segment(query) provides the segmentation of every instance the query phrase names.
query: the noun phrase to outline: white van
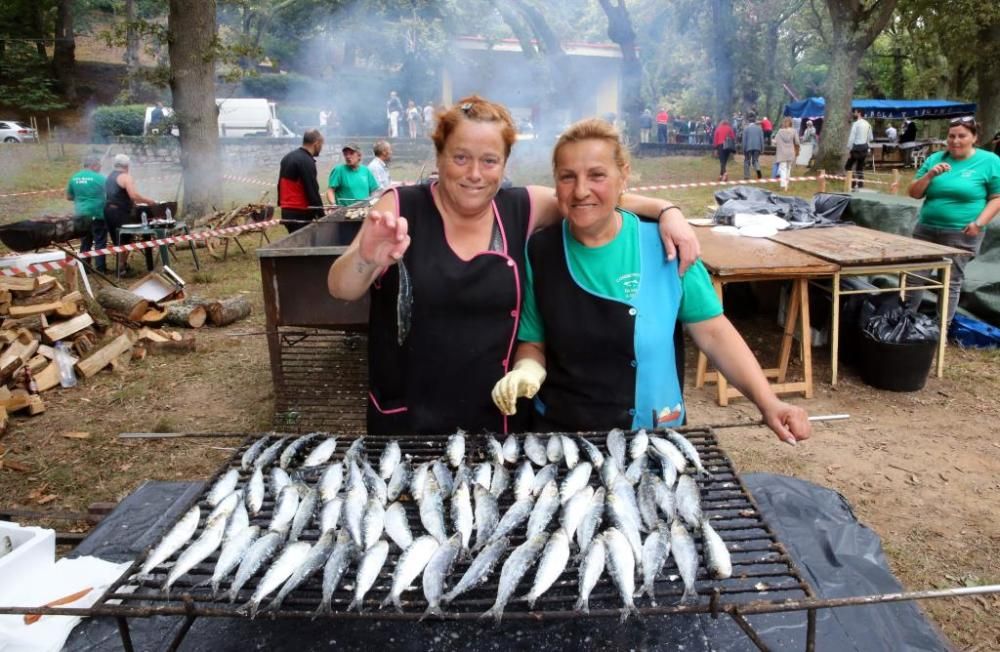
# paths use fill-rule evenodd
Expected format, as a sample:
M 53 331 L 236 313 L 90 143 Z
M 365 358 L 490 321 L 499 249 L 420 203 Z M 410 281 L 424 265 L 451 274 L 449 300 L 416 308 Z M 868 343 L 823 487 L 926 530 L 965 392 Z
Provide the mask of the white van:
M 236 137 L 253 136 L 277 138 L 293 138 L 297 136 L 283 124 L 276 116 L 276 104 L 264 98 L 229 98 L 216 100 L 219 111 L 218 117 L 219 133 L 220 137 Z
M 229 98 L 225 99 L 216 99 L 218 110 L 218 128 L 220 137 L 251 137 L 294 138 L 298 136 L 285 126 L 276 116 L 276 104 L 264 98 Z M 145 112 L 144 133 L 148 135 L 152 133 L 150 126 L 152 112 L 155 107 L 147 107 Z M 166 118 L 173 115 L 173 109 L 164 106 L 163 112 Z M 175 125 L 170 131 L 176 137 L 179 133 Z

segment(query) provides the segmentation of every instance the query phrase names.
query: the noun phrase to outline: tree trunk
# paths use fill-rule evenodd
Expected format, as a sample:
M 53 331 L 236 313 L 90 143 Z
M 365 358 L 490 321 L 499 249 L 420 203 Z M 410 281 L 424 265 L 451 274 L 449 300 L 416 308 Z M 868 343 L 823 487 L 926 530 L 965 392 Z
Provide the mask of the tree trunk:
M 128 102 L 135 101 L 137 94 L 138 54 L 138 36 L 136 32 L 136 23 L 137 19 L 135 0 L 125 0 L 126 32 L 126 48 L 124 59 L 126 66 Z
M 52 64 L 54 74 L 59 81 L 62 90 L 65 97 L 72 102 L 76 100 L 75 77 L 76 79 L 75 61 L 74 4 L 73 0 L 59 0 L 57 7 L 57 13 L 55 31 L 55 39 Z
M 624 112 L 628 139 L 636 149 L 640 141 L 639 132 L 639 121 L 643 106 L 641 91 L 642 81 L 642 68 L 638 56 L 635 32 L 624 0 L 618 0 L 617 6 L 612 6 L 608 0 L 601 0 L 600 4 L 608 19 L 608 34 L 612 41 L 618 44 L 623 56 L 622 69 L 622 98 L 621 105 Z
M 835 42 L 833 49 L 826 82 L 824 86 L 825 112 L 819 150 L 816 156 L 816 166 L 831 173 L 842 170 L 847 155 L 847 141 L 850 128 L 851 104 L 859 63 L 864 51 L 855 52 L 845 44 Z
M 860 60 L 877 37 L 885 28 L 899 0 L 825 0 L 831 18 L 830 53 L 831 58 L 824 90 L 826 105 L 819 150 L 816 157 L 816 166 L 831 172 L 841 170 L 846 157 L 851 105 Z
M 1000 131 L 1000 68 L 997 64 L 997 52 L 1000 48 L 997 44 L 1000 43 L 1000 19 L 995 19 L 995 24 L 982 26 L 979 33 L 979 45 L 990 50 L 981 53 L 976 65 L 978 116 L 980 124 L 979 135 L 979 143 L 988 143 L 992 135 Z
M 781 104 L 776 96 L 777 78 L 778 73 L 777 66 L 777 57 L 779 30 L 781 22 L 775 21 L 769 22 L 766 26 L 764 34 L 765 87 L 763 109 L 762 115 L 770 117 L 775 124 L 775 132 L 779 122 L 775 104 L 780 108 Z
M 173 98 L 173 106 L 179 127 L 184 189 L 184 210 L 187 214 L 198 215 L 211 212 L 213 206 L 221 205 L 221 182 L 218 143 L 218 125 L 215 98 L 215 63 L 212 51 L 216 38 L 216 0 L 170 0 L 168 24 L 170 69 L 170 82 Z
M 729 118 L 732 107 L 733 85 L 734 76 L 733 67 L 733 47 L 736 31 L 732 0 L 711 0 L 712 21 L 713 29 L 710 50 L 713 64 L 712 68 L 713 72 L 715 97 L 715 117 L 716 121 Z

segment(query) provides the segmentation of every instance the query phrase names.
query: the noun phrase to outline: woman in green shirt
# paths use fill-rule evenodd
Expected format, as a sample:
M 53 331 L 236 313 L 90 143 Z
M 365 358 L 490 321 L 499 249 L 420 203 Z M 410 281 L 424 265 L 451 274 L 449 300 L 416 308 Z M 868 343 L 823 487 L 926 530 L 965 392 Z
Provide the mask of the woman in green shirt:
M 972 116 L 952 119 L 948 133 L 946 150 L 930 156 L 918 171 L 908 191 L 911 197 L 925 200 L 913 233 L 914 238 L 965 250 L 969 255 L 948 256 L 952 260 L 947 317 L 950 325 L 956 311 L 966 265 L 979 251 L 986 227 L 1000 211 L 1000 156 L 975 147 L 979 127 Z M 906 300 L 909 306 L 919 305 L 921 292 L 915 292 Z

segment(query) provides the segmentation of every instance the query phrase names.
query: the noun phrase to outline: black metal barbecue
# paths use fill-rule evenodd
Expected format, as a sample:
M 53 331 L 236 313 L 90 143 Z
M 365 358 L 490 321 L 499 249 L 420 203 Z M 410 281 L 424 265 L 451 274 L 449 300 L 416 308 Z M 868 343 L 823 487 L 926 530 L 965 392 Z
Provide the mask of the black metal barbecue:
M 697 602 L 678 604 L 683 588 L 671 559 L 656 584 L 657 607 L 646 598 L 636 600 L 640 613 L 648 615 L 704 613 L 729 613 L 760 648 L 767 649 L 740 612 L 743 607 L 753 611 L 815 596 L 766 522 L 710 429 L 689 429 L 684 433 L 697 447 L 712 478 L 699 478 L 703 509 L 731 552 L 734 576 L 724 581 L 709 580 L 703 567 L 699 567 Z M 245 617 L 236 610 L 249 599 L 265 569 L 260 570 L 240 592 L 234 604 L 225 597 L 213 598 L 208 584 L 218 552 L 180 579 L 166 597 L 160 589 L 170 566 L 158 567 L 148 579 L 132 577 L 142 558 L 94 604 L 95 611 L 118 616 L 125 649 L 130 649 L 126 618 L 160 615 L 184 615 L 190 624 L 197 617 Z M 333 612 L 319 617 L 337 619 L 418 620 L 426 607 L 419 582 L 403 594 L 403 613 L 378 607 L 388 593 L 392 571 L 400 551 L 394 546 L 378 580 L 366 597 L 362 613 L 345 611 L 351 600 L 355 568 L 350 569 L 333 597 Z M 557 583 L 529 610 L 524 600 L 515 598 L 504 612 L 504 620 L 580 618 L 572 609 L 577 596 L 579 562 L 571 561 Z M 290 594 L 279 611 L 263 611 L 258 618 L 312 618 L 321 598 L 322 570 Z M 365 442 L 369 456 L 376 459 L 389 439 L 397 439 L 404 455 L 411 455 L 414 464 L 441 456 L 447 436 L 432 437 L 366 437 Z M 447 619 L 476 619 L 493 604 L 497 590 L 498 568 L 488 582 L 453 601 L 447 611 Z M 621 600 L 610 578 L 605 575 L 590 596 L 590 617 L 619 617 Z M 271 517 L 274 497 L 268 496 L 261 511 L 252 521 L 266 527 Z M 215 477 L 239 465 L 242 453 L 256 438 L 250 437 Z M 408 512 L 414 532 L 422 529 L 415 504 Z M 589 433 L 584 436 L 602 446 L 607 433 Z M 306 531 L 300 539 L 313 542 L 321 534 L 314 528 Z M 457 563 L 451 581 L 457 581 L 469 563 Z M 476 438 L 470 438 L 468 450 L 475 455 L 481 449 Z M 503 493 L 501 512 L 512 502 L 511 491 Z M 213 481 L 195 501 L 210 509 L 205 499 Z M 523 532 L 512 539 L 513 546 L 523 542 Z M 810 635 L 814 627 L 813 610 L 809 613 Z M 316 470 L 307 479 L 315 481 L 322 471 Z M 241 472 L 241 480 L 248 480 L 248 474 Z M 221 586 L 227 590 L 232 577 Z M 530 572 L 522 582 L 530 583 Z M 595 474 L 591 484 L 599 482 Z

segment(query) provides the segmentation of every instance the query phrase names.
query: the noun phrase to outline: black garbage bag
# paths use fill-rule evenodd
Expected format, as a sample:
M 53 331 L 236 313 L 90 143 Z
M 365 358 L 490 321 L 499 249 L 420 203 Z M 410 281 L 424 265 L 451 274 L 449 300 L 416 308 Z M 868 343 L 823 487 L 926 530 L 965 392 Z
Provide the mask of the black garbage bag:
M 840 222 L 842 217 L 850 202 L 850 196 L 842 194 L 818 193 L 813 197 L 812 204 L 813 212 L 822 218 L 834 222 Z
M 720 206 L 714 216 L 714 221 L 719 224 L 733 225 L 735 214 L 740 213 L 776 215 L 788 221 L 791 228 L 800 228 L 824 222 L 814 211 L 810 202 L 798 197 L 781 195 L 752 186 L 738 186 L 718 191 L 713 195 Z
M 898 299 L 894 301 L 886 301 L 872 310 L 868 308 L 871 304 L 862 309 L 863 332 L 877 342 L 903 344 L 937 342 L 940 336 L 940 329 L 936 320 L 913 309 L 906 308 Z

